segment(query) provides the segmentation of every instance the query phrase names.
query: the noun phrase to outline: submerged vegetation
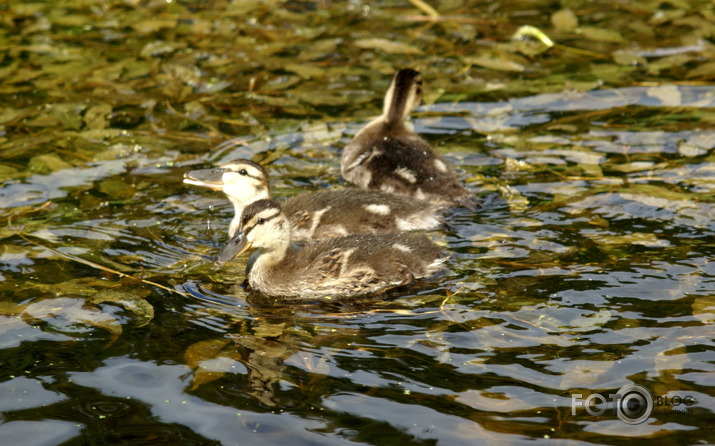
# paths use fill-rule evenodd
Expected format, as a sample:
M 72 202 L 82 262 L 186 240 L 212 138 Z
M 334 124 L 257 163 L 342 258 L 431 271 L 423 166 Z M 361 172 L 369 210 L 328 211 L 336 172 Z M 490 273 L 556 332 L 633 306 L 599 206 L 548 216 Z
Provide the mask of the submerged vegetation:
M 706 1 L 583 2 L 575 1 L 265 1 L 11 1 L 0 6 L 0 369 L 0 438 L 39 445 L 182 443 L 234 444 L 242 440 L 273 444 L 470 444 L 487 441 L 515 443 L 567 439 L 577 444 L 619 444 L 634 438 L 665 444 L 706 442 L 711 435 L 713 381 L 715 161 L 715 5 Z M 383 95 L 393 73 L 404 66 L 423 72 L 425 103 L 413 114 L 416 130 L 459 169 L 462 181 L 486 204 L 482 210 L 452 209 L 444 228 L 429 235 L 453 255 L 444 274 L 379 299 L 298 305 L 247 295 L 241 286 L 245 259 L 223 268 L 207 261 L 221 247 L 233 210 L 221 194 L 181 185 L 183 172 L 249 157 L 267 168 L 277 196 L 345 185 L 339 174 L 340 153 L 359 128 L 381 111 Z M 600 416 L 572 408 L 572 395 L 611 394 L 630 382 L 642 385 L 661 403 L 691 396 L 692 406 L 661 405 L 643 424 L 627 425 L 609 411 Z

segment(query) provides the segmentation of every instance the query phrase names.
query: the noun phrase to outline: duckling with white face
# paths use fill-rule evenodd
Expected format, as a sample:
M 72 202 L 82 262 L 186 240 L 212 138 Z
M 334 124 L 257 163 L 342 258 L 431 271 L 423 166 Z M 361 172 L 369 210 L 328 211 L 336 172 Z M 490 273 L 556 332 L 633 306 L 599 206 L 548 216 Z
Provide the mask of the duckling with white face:
M 344 149 L 341 160 L 341 171 L 344 179 L 365 189 L 376 190 L 410 196 L 416 199 L 456 206 L 463 206 L 473 209 L 478 206 L 478 200 L 458 181 L 453 167 L 445 160 L 434 152 L 430 145 L 415 132 L 411 123 L 407 122 L 411 111 L 419 105 L 422 97 L 422 78 L 419 72 L 411 69 L 402 69 L 396 73 L 385 97 L 383 114 L 369 123 L 358 132 L 350 144 Z
M 408 197 L 376 191 L 369 191 L 357 188 L 330 190 L 302 194 L 289 198 L 282 203 L 283 208 L 291 223 L 293 240 L 306 240 L 364 233 L 384 233 L 415 230 L 429 230 L 437 228 L 441 223 L 441 212 L 445 206 L 421 201 L 416 201 Z M 270 188 L 267 174 L 263 167 L 249 160 L 239 159 L 227 163 L 219 168 L 199 170 L 187 172 L 184 176 L 184 183 L 206 187 L 224 192 L 234 206 L 235 215 L 229 226 L 229 237 L 235 235 L 241 225 L 241 214 L 248 205 L 258 200 L 270 198 Z
M 291 245 L 291 228 L 289 219 L 274 200 L 259 200 L 247 206 L 242 213 L 240 230 L 217 255 L 216 264 L 222 264 L 252 247 L 257 249 L 248 263 L 246 273 L 249 284 L 254 289 L 266 295 L 310 299 L 330 297 L 344 297 L 380 293 L 430 275 L 438 270 L 440 266 L 447 258 L 442 250 L 423 235 L 404 233 L 378 235 L 372 234 L 363 234 L 312 241 L 301 246 Z
M 217 191 L 223 191 L 234 207 L 234 216 L 229 226 L 228 234 L 230 238 L 239 230 L 241 213 L 245 207 L 254 201 L 270 198 L 270 189 L 266 173 L 262 166 L 249 160 L 241 159 L 228 162 L 220 167 L 190 171 L 184 174 L 184 183 L 208 188 Z

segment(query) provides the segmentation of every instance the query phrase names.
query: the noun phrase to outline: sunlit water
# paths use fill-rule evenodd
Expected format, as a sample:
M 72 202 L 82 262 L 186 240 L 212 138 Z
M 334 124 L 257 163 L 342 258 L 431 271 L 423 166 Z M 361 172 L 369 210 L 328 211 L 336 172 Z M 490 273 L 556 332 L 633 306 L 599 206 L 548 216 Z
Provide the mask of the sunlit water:
M 417 110 L 415 127 L 458 167 L 462 180 L 485 202 L 481 211 L 449 210 L 444 228 L 429 235 L 452 254 L 446 268 L 438 275 L 377 298 L 321 303 L 266 300 L 243 289 L 245 258 L 220 268 L 209 261 L 224 240 L 233 209 L 219 193 L 180 184 L 184 171 L 249 157 L 266 165 L 276 196 L 321 188 L 345 187 L 339 173 L 340 152 L 366 119 L 306 119 L 299 131 L 269 130 L 266 135 L 178 144 L 173 138 L 122 131 L 111 134 L 109 154 L 46 172 L 32 172 L 3 182 L 0 195 L 3 220 L 0 271 L 0 443 L 13 445 L 148 444 L 383 444 L 553 444 L 556 438 L 574 444 L 622 444 L 633 440 L 680 444 L 711 443 L 714 400 L 715 241 L 715 131 L 711 130 L 715 88 L 708 85 L 664 85 L 534 94 L 508 100 L 439 102 Z M 573 405 L 595 393 L 607 398 L 632 382 L 646 388 L 654 397 L 654 411 L 644 423 L 626 424 L 610 406 L 599 415 Z
M 630 96 L 629 105 L 648 107 L 647 97 L 629 90 L 592 93 L 569 102 L 566 95 L 533 97 L 502 104 L 438 104 L 423 110 L 440 115 L 417 119 L 417 129 L 430 136 L 459 167 L 470 188 L 485 199 L 481 211 L 451 210 L 444 230 L 433 233 L 454 255 L 442 274 L 383 299 L 325 304 L 266 302 L 244 292 L 241 260 L 229 268 L 214 268 L 208 261 L 224 236 L 233 208 L 211 192 L 178 185 L 184 168 L 138 159 L 135 176 L 177 183 L 137 200 L 110 206 L 106 215 L 49 225 L 33 238 L 66 253 L 95 261 L 110 260 L 188 295 L 181 296 L 106 274 L 118 290 L 140 288 L 157 313 L 147 325 L 123 301 L 101 304 L 102 313 L 125 328 L 114 336 L 99 316 L 87 324 L 81 303 L 103 273 L 29 245 L 21 256 L 6 250 L 2 257 L 5 284 L 18 283 L 9 301 L 24 306 L 11 312 L 9 302 L 2 320 L 2 438 L 35 443 L 165 441 L 238 443 L 238 439 L 269 444 L 416 443 L 470 444 L 474 439 L 512 442 L 565 437 L 588 443 L 613 438 L 685 438 L 704 428 L 713 406 L 712 383 L 713 193 L 715 169 L 703 156 L 715 146 L 715 131 L 658 132 L 590 127 L 586 133 L 548 133 L 528 129 L 549 122 L 559 111 L 600 109 L 599 96 Z M 234 157 L 279 156 L 267 165 L 279 196 L 310 187 L 337 187 L 339 151 L 361 123 L 310 126 L 301 134 L 277 134 L 265 139 L 227 142 L 190 162 L 190 167 L 211 165 Z M 633 381 L 660 397 L 693 397 L 692 413 L 653 414 L 648 422 L 628 426 L 611 413 L 592 417 L 581 408 L 572 416 L 572 394 L 612 393 Z M 73 175 L 37 175 L 2 189 L 7 209 L 63 197 L 65 188 L 117 173 L 114 161 L 73 170 Z M 525 132 L 483 143 L 483 150 L 469 145 L 480 126 L 496 125 L 491 110 L 500 109 L 498 126 Z M 680 89 L 704 106 L 712 107 L 714 89 Z M 673 157 L 686 145 L 700 152 Z M 45 301 L 49 308 L 31 308 Z

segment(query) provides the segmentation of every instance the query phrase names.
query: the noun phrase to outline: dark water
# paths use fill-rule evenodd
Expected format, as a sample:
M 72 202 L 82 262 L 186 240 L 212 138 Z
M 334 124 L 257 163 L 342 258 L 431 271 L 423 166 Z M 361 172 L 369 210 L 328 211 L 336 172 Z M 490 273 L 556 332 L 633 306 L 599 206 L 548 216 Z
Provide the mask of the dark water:
M 551 2 L 433 2 L 444 20 L 430 24 L 410 2 L 128 2 L 65 2 L 0 5 L 0 80 L 0 445 L 173 444 L 416 444 L 706 444 L 714 442 L 715 202 L 715 107 L 711 39 L 715 13 L 709 2 L 601 5 L 573 2 L 573 17 Z M 442 274 L 380 298 L 319 304 L 272 301 L 244 293 L 243 259 L 223 269 L 207 261 L 224 240 L 232 209 L 220 194 L 181 184 L 182 173 L 244 156 L 265 164 L 277 196 L 344 185 L 339 173 L 340 150 L 371 116 L 377 115 L 392 71 L 410 65 L 425 73 L 426 104 L 415 113 L 415 128 L 459 168 L 463 181 L 486 203 L 482 211 L 451 210 L 443 230 L 429 234 L 453 254 Z M 641 424 L 621 421 L 612 405 L 596 404 L 630 383 L 643 386 L 653 397 L 653 413 Z M 511 42 L 510 37 L 522 23 L 542 28 L 559 46 L 537 54 L 535 42 Z M 590 411 L 578 404 L 595 393 Z

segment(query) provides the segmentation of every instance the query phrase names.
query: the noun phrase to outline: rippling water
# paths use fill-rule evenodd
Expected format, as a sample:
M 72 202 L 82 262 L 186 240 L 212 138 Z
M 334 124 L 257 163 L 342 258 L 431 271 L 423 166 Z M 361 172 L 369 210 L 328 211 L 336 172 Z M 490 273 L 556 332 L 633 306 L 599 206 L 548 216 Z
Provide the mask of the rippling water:
M 146 121 L 177 128 L 123 129 L 101 137 L 77 136 L 70 148 L 32 140 L 32 130 L 19 131 L 6 122 L 2 130 L 6 164 L 0 167 L 0 214 L 6 223 L 0 230 L 0 443 L 21 445 L 140 444 L 554 444 L 621 444 L 632 440 L 681 445 L 711 443 L 714 397 L 715 241 L 715 133 L 712 129 L 715 86 L 664 82 L 654 85 L 572 89 L 477 101 L 472 96 L 432 101 L 415 112 L 415 128 L 457 165 L 463 180 L 485 202 L 482 210 L 451 209 L 444 228 L 429 235 L 453 254 L 441 274 L 376 299 L 296 304 L 247 294 L 241 285 L 245 258 L 220 268 L 208 261 L 224 240 L 233 209 L 220 194 L 180 184 L 184 171 L 248 157 L 265 164 L 277 196 L 289 196 L 305 190 L 345 186 L 339 176 L 340 151 L 368 119 L 365 111 L 285 122 L 222 138 L 211 132 L 182 132 L 186 117 L 166 118 L 144 102 Z M 588 397 L 607 399 L 628 384 L 642 385 L 653 397 L 653 412 L 644 423 L 626 424 L 610 405 L 577 406 Z M 436 72 L 427 70 L 425 89 L 444 87 Z M 343 73 L 352 95 L 367 87 Z M 374 94 L 376 111 L 388 75 Z M 22 20 L 39 20 L 30 7 Z M 60 23 L 80 21 L 69 14 Z

